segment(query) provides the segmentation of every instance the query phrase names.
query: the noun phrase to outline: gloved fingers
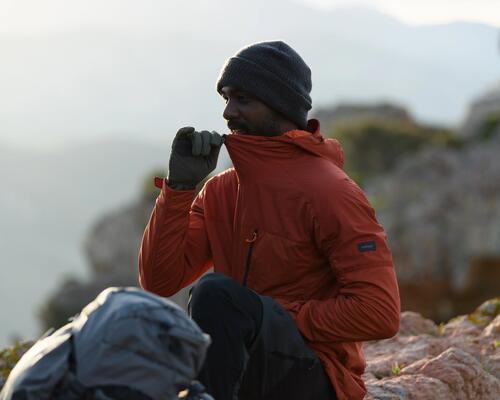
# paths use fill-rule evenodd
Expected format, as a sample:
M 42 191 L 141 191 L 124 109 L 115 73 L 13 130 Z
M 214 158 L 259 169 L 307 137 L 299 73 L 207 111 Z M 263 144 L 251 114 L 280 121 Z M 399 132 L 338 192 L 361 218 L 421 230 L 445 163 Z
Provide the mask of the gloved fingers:
M 181 137 L 188 137 L 188 133 L 189 134 L 195 131 L 195 129 L 194 127 L 186 126 L 188 127 L 183 127 L 179 129 L 176 135 L 176 138 Z
M 219 153 L 222 146 L 212 146 L 211 151 L 207 158 L 208 164 L 209 165 L 211 170 L 213 170 L 215 167 L 216 166 Z
M 192 145 L 190 137 L 194 131 L 194 127 L 184 127 L 180 128 L 176 134 L 172 143 L 172 150 L 177 152 L 182 155 L 186 156 L 191 154 L 192 149 Z
M 212 131 L 210 135 L 210 145 L 212 146 L 219 147 L 222 145 L 223 139 L 222 141 L 222 136 L 215 131 Z
M 183 154 L 185 153 L 185 149 L 189 142 L 190 150 L 190 154 L 194 156 L 206 156 L 210 155 L 212 150 L 211 147 L 220 147 L 223 141 L 222 137 L 216 132 L 202 131 L 200 132 L 196 131 L 194 127 L 184 127 L 179 129 L 173 141 L 172 148 L 178 147 L 182 147 L 181 152 Z
M 198 156 L 201 154 L 202 150 L 202 144 L 203 146 L 202 140 L 202 136 L 200 132 L 194 131 L 191 136 L 190 134 L 192 145 L 192 155 L 194 156 Z
M 210 153 L 211 148 L 210 144 L 211 136 L 210 132 L 209 132 L 205 130 L 200 132 L 202 140 L 202 144 L 201 155 L 204 156 L 208 156 Z

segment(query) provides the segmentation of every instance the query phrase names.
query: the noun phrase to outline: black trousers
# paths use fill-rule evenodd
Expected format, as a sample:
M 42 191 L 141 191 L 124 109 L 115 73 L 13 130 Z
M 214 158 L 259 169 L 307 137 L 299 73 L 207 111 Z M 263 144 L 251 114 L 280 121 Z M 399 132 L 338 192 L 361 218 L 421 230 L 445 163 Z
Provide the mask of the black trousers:
M 216 400 L 336 400 L 336 394 L 319 360 L 312 350 L 307 346 L 287 311 L 271 298 L 266 296 L 261 296 L 224 275 L 213 273 L 202 277 L 192 290 L 188 306 L 189 314 L 212 339 L 203 368 L 198 378 Z

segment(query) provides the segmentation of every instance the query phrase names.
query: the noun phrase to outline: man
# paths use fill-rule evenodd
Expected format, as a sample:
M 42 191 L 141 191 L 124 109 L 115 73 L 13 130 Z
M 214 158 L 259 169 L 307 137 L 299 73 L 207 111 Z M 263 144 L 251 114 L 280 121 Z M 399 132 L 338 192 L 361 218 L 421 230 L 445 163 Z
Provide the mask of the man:
M 168 179 L 156 181 L 162 189 L 144 234 L 139 259 L 140 283 L 145 289 L 168 297 L 191 283 L 213 266 L 216 273 L 204 275 L 194 287 L 189 305 L 191 317 L 213 338 L 200 379 L 217 400 L 242 399 L 284 399 L 291 400 L 362 399 L 367 391 L 361 377 L 365 367 L 361 341 L 389 338 L 399 329 L 400 302 L 395 272 L 385 234 L 363 192 L 342 170 L 343 154 L 338 141 L 322 137 L 317 119 L 306 120 L 311 106 L 311 71 L 300 56 L 283 41 L 254 43 L 242 49 L 225 63 L 217 82 L 217 89 L 227 103 L 223 115 L 232 133 L 223 138 L 234 166 L 207 181 L 200 193 L 195 198 L 195 188 L 215 167 L 222 139 L 216 132 L 198 131 L 190 127 L 180 128 L 173 142 Z

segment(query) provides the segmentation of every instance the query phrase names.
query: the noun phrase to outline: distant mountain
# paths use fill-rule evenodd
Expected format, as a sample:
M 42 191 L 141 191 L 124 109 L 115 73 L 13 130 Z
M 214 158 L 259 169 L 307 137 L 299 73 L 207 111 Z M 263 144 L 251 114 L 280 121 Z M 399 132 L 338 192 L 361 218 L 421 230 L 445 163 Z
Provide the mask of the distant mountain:
M 31 338 L 37 333 L 33 313 L 65 274 L 86 271 L 80 249 L 82 238 L 98 216 L 128 202 L 139 192 L 142 178 L 154 168 L 166 166 L 172 137 L 179 127 L 187 125 L 224 132 L 226 128 L 222 117 L 223 103 L 215 91 L 215 81 L 224 60 L 242 46 L 255 41 L 280 38 L 288 42 L 300 52 L 313 71 L 313 101 L 316 108 L 346 100 L 350 102 L 384 100 L 400 102 L 419 120 L 458 123 L 468 102 L 498 78 L 497 31 L 494 27 L 478 24 L 463 23 L 435 26 L 410 27 L 373 9 L 350 8 L 321 12 L 287 0 L 242 2 L 226 0 L 167 1 L 153 11 L 141 3 L 131 0 L 110 0 L 119 8 L 124 4 L 137 7 L 134 29 L 122 29 L 117 25 L 104 29 L 67 31 L 35 36 L 0 34 L 1 63 L 0 84 L 0 291 L 0 316 L 12 323 L 0 325 L 0 346 L 13 331 Z M 7 142 L 22 147 L 50 149 L 57 141 L 61 146 L 56 150 L 41 152 L 6 146 Z M 227 163 L 227 159 L 219 163 L 222 169 Z
M 1 135 L 13 142 L 34 145 L 124 133 L 151 140 L 160 139 L 186 123 L 223 131 L 222 104 L 214 89 L 216 79 L 224 60 L 245 44 L 260 40 L 282 38 L 296 47 L 313 70 L 313 100 L 316 107 L 340 101 L 397 101 L 410 108 L 420 120 L 456 124 L 462 119 L 467 101 L 498 78 L 499 62 L 496 45 L 498 31 L 495 27 L 467 22 L 442 25 L 411 27 L 373 9 L 346 8 L 323 12 L 287 0 L 246 2 L 193 0 L 188 3 L 168 2 L 138 19 L 134 29 L 80 30 L 34 36 L 1 34 L 2 72 L 0 76 L 0 107 Z
M 87 269 L 82 250 L 82 241 L 98 218 L 121 207 L 140 195 L 145 177 L 157 168 L 166 171 L 170 150 L 170 139 L 155 143 L 124 138 L 109 138 L 93 141 L 76 142 L 57 151 L 41 153 L 20 150 L 0 144 L 0 180 L 1 184 L 0 207 L 0 292 L 2 300 L 0 304 L 0 316 L 9 324 L 0 324 L 0 347 L 6 343 L 9 336 L 15 333 L 31 339 L 38 333 L 34 314 L 43 301 L 58 285 L 63 277 L 72 274 L 85 278 Z M 219 170 L 227 166 L 227 154 L 223 153 L 219 163 Z

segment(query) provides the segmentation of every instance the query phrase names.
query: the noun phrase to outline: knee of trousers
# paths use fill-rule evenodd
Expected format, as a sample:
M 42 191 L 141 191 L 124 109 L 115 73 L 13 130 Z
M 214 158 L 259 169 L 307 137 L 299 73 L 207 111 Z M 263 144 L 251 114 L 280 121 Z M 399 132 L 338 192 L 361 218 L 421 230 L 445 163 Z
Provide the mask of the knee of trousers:
M 189 302 L 189 311 L 191 315 L 196 315 L 210 313 L 217 316 L 217 312 L 223 311 L 225 307 L 230 305 L 232 296 L 239 288 L 239 284 L 227 276 L 217 273 L 209 273 L 200 278 L 199 280 L 192 289 Z

